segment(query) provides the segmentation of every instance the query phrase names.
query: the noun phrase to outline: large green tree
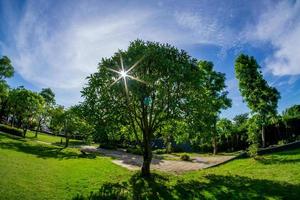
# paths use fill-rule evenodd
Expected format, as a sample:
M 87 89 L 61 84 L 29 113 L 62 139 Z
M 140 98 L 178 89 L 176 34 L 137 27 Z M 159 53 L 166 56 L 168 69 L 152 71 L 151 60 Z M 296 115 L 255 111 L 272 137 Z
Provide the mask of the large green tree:
M 109 132 L 120 131 L 122 127 L 129 126 L 131 131 L 135 136 L 143 151 L 143 156 L 142 175 L 146 176 L 150 175 L 150 165 L 152 158 L 152 151 L 151 142 L 156 136 L 159 129 L 172 120 L 179 120 L 186 121 L 190 127 L 200 121 L 197 118 L 204 109 L 204 105 L 209 103 L 211 99 L 205 99 L 206 94 L 203 82 L 204 71 L 197 65 L 197 60 L 192 58 L 185 52 L 167 44 L 162 44 L 137 40 L 131 43 L 126 51 L 120 51 L 110 58 L 104 59 L 100 62 L 97 72 L 89 76 L 87 86 L 83 89 L 82 94 L 85 99 L 84 104 L 92 120 L 101 134 L 105 135 Z
M 39 94 L 26 89 L 22 87 L 20 87 L 16 89 L 13 89 L 10 93 L 8 101 L 10 109 L 10 111 L 13 116 L 13 120 L 17 119 L 18 123 L 23 129 L 24 133 L 24 137 L 25 137 L 28 127 L 32 124 L 34 120 L 37 120 L 37 118 L 42 110 L 44 104 L 44 100 L 43 99 Z
M 248 106 L 251 110 L 253 114 L 258 114 L 258 120 L 256 120 L 261 128 L 261 132 L 262 146 L 264 147 L 266 146 L 265 135 L 265 126 L 268 122 L 269 119 L 276 115 L 277 111 L 277 105 L 280 95 L 276 88 L 269 86 L 267 82 L 263 77 L 261 70 L 261 68 L 253 57 L 246 55 L 242 54 L 238 56 L 235 62 L 235 75 L 238 80 L 239 84 L 239 89 L 242 95 Z

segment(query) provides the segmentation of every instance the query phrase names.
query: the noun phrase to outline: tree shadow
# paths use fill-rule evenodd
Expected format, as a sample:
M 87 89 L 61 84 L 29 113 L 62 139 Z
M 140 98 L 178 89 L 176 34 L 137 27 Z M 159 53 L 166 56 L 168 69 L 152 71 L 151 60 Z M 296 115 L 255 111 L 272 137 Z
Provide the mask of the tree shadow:
M 283 182 L 279 182 L 267 180 L 255 179 L 239 176 L 208 175 L 197 179 L 187 180 L 182 177 L 177 179 L 175 182 L 163 176 L 153 173 L 151 178 L 141 178 L 138 172 L 132 176 L 128 182 L 118 183 L 109 183 L 102 185 L 98 192 L 92 192 L 89 196 L 77 195 L 72 199 L 78 200 L 91 199 L 89 200 L 104 199 L 137 199 L 135 200 L 144 199 L 240 199 L 267 199 L 271 198 L 280 199 L 299 199 L 300 195 L 300 185 L 294 185 Z
M 93 154 L 83 155 L 76 151 L 55 146 L 48 145 L 44 144 L 33 144 L 21 138 L 13 138 L 15 139 L 5 140 L 1 140 L 0 138 L 0 148 L 4 149 L 8 149 L 26 153 L 30 154 L 35 155 L 40 158 L 50 158 L 65 159 L 86 158 L 93 158 L 97 157 Z

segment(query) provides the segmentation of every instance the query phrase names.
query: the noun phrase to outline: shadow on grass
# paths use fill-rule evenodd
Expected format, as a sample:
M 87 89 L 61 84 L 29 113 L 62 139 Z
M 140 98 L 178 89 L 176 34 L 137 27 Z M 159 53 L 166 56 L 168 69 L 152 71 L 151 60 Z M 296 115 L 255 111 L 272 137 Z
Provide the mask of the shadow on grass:
M 4 138 L 2 140 L 0 137 L 0 148 L 5 149 L 15 150 L 17 151 L 26 153 L 34 155 L 41 158 L 52 158 L 65 159 L 86 158 L 94 158 L 97 156 L 93 154 L 91 154 L 83 155 L 73 149 L 67 149 L 59 147 L 43 144 L 37 144 L 31 143 L 25 140 L 26 139 L 18 138 L 10 139 L 8 140 Z
M 238 176 L 208 175 L 198 179 L 186 180 L 182 178 L 175 181 L 171 181 L 167 178 L 157 174 L 153 174 L 151 178 L 146 179 L 139 176 L 139 174 L 134 174 L 128 182 L 118 183 L 109 183 L 102 185 L 98 192 L 92 192 L 89 196 L 77 195 L 72 200 L 82 200 L 86 199 L 93 200 L 102 199 L 100 200 L 111 199 L 125 200 L 130 199 L 207 199 L 267 199 L 271 198 L 280 199 L 299 199 L 300 195 L 300 185 L 295 185 L 267 180 L 254 179 L 246 177 Z

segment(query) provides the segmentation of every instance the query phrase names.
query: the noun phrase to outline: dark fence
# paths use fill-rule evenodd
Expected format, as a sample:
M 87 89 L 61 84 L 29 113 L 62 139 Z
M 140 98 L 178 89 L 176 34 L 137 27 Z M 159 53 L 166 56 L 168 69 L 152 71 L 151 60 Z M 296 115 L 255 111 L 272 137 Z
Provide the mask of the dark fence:
M 280 141 L 292 142 L 298 139 L 299 141 L 300 139 L 300 119 L 291 119 L 285 123 L 280 123 L 276 125 L 270 125 L 266 127 L 266 139 L 267 145 L 271 145 L 278 144 L 279 140 Z

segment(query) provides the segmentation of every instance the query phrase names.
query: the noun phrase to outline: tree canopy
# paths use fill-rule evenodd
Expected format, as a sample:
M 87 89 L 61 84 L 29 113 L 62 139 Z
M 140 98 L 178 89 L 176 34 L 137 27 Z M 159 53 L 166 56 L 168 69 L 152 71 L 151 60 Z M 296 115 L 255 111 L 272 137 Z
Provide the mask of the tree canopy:
M 143 148 L 144 162 L 142 168 L 142 174 L 147 175 L 150 173 L 150 164 L 152 157 L 151 146 L 151 142 L 155 136 L 158 129 L 163 126 L 171 120 L 182 120 L 187 122 L 189 126 L 194 126 L 198 120 L 197 117 L 205 113 L 205 105 L 215 103 L 218 107 L 221 103 L 218 101 L 213 103 L 214 95 L 219 96 L 225 95 L 218 92 L 214 93 L 214 88 L 208 88 L 210 84 L 206 83 L 206 79 L 205 71 L 213 70 L 198 63 L 197 60 L 192 58 L 185 52 L 167 44 L 162 44 L 151 42 L 145 42 L 140 40 L 136 40 L 130 44 L 127 50 L 118 52 L 110 58 L 104 59 L 100 62 L 97 72 L 89 76 L 87 86 L 83 89 L 82 94 L 85 99 L 84 104 L 90 115 L 90 119 L 98 126 L 98 130 L 102 129 L 101 134 L 105 134 L 109 131 L 119 131 L 122 126 L 130 126 L 132 131 Z M 215 79 L 216 83 L 212 87 L 219 84 L 225 77 Z M 206 99 L 209 95 L 211 99 Z M 205 93 L 210 90 L 209 94 Z
M 15 119 L 17 120 L 19 124 L 21 124 L 24 131 L 24 136 L 29 126 L 37 117 L 42 110 L 44 104 L 44 100 L 43 99 L 39 94 L 26 89 L 22 87 L 20 87 L 16 89 L 13 89 L 10 93 L 8 101 L 10 109 L 10 111 L 14 118 Z
M 14 69 L 9 58 L 7 56 L 3 56 L 0 60 L 0 79 L 8 78 L 13 76 L 14 74 Z
M 267 124 L 268 119 L 277 114 L 277 106 L 280 95 L 276 88 L 269 86 L 267 82 L 263 77 L 261 70 L 260 72 L 261 67 L 259 66 L 254 58 L 243 54 L 239 55 L 235 62 L 235 75 L 238 80 L 239 84 L 239 89 L 242 95 L 248 106 L 254 114 L 259 114 L 257 115 L 261 118 L 258 120 L 262 127 L 262 146 L 265 146 L 264 126 Z

